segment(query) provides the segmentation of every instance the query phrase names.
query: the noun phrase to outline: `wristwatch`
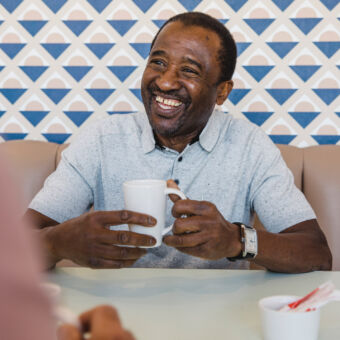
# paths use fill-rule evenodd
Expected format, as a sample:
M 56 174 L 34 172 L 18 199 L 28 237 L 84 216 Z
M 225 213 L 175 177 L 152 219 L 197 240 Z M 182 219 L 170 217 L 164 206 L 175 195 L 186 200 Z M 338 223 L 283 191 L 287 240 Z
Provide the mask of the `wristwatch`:
M 231 261 L 234 261 L 238 259 L 242 259 L 255 258 L 257 254 L 258 249 L 257 234 L 256 229 L 250 226 L 245 225 L 245 224 L 237 222 L 232 223 L 240 227 L 240 231 L 242 248 L 241 252 L 238 256 L 232 257 L 227 259 Z

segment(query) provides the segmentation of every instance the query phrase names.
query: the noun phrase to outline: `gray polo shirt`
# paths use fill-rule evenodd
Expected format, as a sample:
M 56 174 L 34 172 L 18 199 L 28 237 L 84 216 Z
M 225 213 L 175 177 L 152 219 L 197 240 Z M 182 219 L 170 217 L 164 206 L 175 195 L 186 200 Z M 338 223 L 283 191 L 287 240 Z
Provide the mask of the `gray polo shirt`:
M 255 211 L 268 231 L 276 233 L 302 221 L 315 218 L 315 214 L 303 195 L 295 186 L 293 177 L 282 158 L 278 149 L 264 132 L 255 125 L 243 120 L 235 119 L 229 114 L 215 111 L 202 132 L 198 141 L 188 146 L 180 153 L 170 149 L 157 147 L 145 112 L 127 115 L 114 115 L 99 121 L 82 131 L 78 138 L 63 152 L 61 161 L 56 171 L 48 177 L 43 188 L 31 202 L 29 207 L 59 222 L 84 214 L 93 204 L 95 210 L 118 210 L 124 208 L 122 188 L 122 183 L 127 180 L 138 179 L 178 179 L 181 190 L 191 199 L 209 201 L 215 204 L 224 217 L 231 222 L 252 223 Z M 246 261 L 229 262 L 226 258 L 218 261 L 207 261 L 184 254 L 164 244 L 158 248 L 149 249 L 147 254 L 135 263 L 135 267 L 202 268 L 241 268 L 248 267 Z M 168 203 L 166 225 L 173 223 L 171 212 L 172 203 Z

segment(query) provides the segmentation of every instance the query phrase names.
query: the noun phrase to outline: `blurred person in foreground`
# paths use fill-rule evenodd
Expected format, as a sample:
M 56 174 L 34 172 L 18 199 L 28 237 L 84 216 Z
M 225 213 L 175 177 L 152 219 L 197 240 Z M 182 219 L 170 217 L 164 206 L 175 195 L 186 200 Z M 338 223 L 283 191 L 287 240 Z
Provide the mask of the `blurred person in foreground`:
M 31 202 L 27 215 L 38 229 L 44 244 L 49 269 L 62 259 L 69 259 L 80 265 L 97 268 L 146 267 L 175 268 L 210 268 L 217 269 L 248 268 L 250 261 L 276 272 L 305 272 L 315 270 L 331 270 L 332 257 L 325 237 L 317 222 L 315 213 L 301 192 L 295 187 L 293 176 L 282 158 L 279 150 L 258 126 L 216 110 L 214 106 L 223 104 L 233 88 L 232 76 L 236 65 L 236 45 L 229 31 L 217 20 L 202 13 L 183 13 L 171 18 L 160 28 L 153 41 L 142 79 L 141 90 L 145 110 L 131 115 L 115 115 L 95 123 L 83 130 L 76 140 L 63 153 L 58 168 L 46 181 L 43 188 Z M 156 222 L 153 217 L 124 210 L 122 187 L 123 181 L 147 178 L 168 180 L 173 178 L 189 199 L 176 201 L 171 211 L 168 207 L 166 225 L 174 224 L 173 235 L 164 236 L 164 243 L 158 248 L 143 249 L 139 246 L 152 246 L 155 241 L 152 237 L 119 229 L 122 224 L 137 224 L 151 228 Z M 255 212 L 266 229 L 258 230 L 253 228 Z M 95 211 L 89 211 L 92 205 Z
M 55 321 L 52 316 L 53 307 L 49 299 L 45 294 L 40 286 L 42 278 L 40 272 L 42 266 L 39 260 L 39 248 L 32 238 L 31 229 L 22 219 L 20 215 L 20 196 L 8 167 L 0 153 L 0 281 L 0 340 L 56 340 L 55 327 Z M 90 333 L 93 340 L 110 340 L 114 339 L 133 340 L 133 336 L 121 326 L 116 310 L 110 306 L 99 306 L 80 315 L 81 331 L 71 325 L 61 325 L 58 332 L 58 340 L 82 340 L 85 333 Z

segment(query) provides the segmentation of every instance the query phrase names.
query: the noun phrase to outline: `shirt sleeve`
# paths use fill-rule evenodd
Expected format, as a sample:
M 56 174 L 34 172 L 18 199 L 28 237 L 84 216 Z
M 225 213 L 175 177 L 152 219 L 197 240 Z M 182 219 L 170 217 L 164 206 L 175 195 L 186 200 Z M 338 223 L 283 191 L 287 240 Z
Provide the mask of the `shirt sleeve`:
M 61 160 L 55 172 L 50 175 L 46 180 L 43 187 L 34 198 L 28 207 L 33 209 L 60 223 L 75 217 L 79 216 L 89 210 L 94 200 L 93 187 L 94 189 L 99 167 L 100 169 L 96 142 L 93 135 L 85 131 L 76 141 L 63 151 Z
M 316 218 L 315 214 L 312 208 L 301 191 L 295 186 L 293 174 L 287 166 L 281 155 L 280 151 L 265 133 L 260 131 L 254 143 L 256 150 L 257 156 L 253 165 L 255 170 L 251 183 L 250 192 L 251 204 L 252 208 L 257 214 L 262 223 L 268 231 L 277 233 L 291 226 L 304 221 Z

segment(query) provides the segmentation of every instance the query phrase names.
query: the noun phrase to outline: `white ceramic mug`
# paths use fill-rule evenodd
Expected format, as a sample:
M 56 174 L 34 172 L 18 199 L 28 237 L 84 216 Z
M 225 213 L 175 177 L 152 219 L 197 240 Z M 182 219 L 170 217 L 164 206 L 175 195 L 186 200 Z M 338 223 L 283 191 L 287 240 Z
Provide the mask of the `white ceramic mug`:
M 296 296 L 271 296 L 261 299 L 259 302 L 264 340 L 317 340 L 318 336 L 320 316 L 320 309 L 316 309 L 315 311 L 305 312 L 289 312 L 279 311 L 280 308 L 300 298 Z
M 167 195 L 170 194 L 176 194 L 182 199 L 186 199 L 185 195 L 180 191 L 176 189 L 167 187 L 166 181 L 162 180 L 147 179 L 143 180 L 136 180 L 128 181 L 123 183 L 123 188 L 125 205 L 125 209 L 132 211 L 150 215 L 157 219 L 157 224 L 153 227 L 145 227 L 137 225 L 129 225 L 129 230 L 134 232 L 153 236 L 156 240 L 156 244 L 150 247 L 157 247 L 161 245 L 162 241 L 162 237 L 172 229 L 172 225 L 166 228 L 165 222 Z

